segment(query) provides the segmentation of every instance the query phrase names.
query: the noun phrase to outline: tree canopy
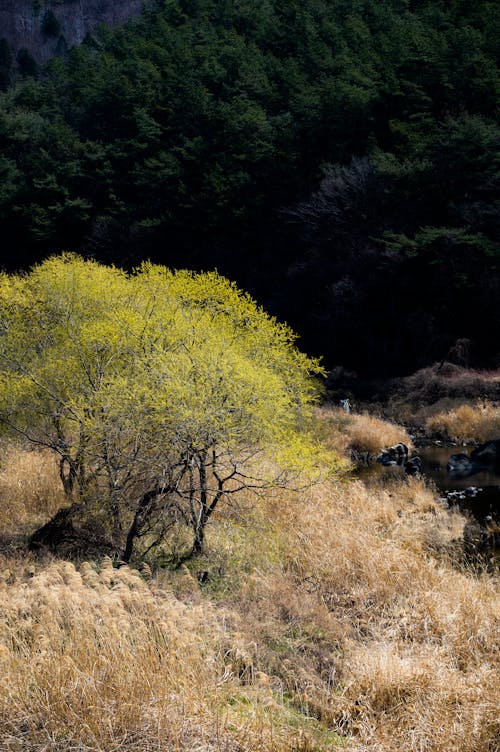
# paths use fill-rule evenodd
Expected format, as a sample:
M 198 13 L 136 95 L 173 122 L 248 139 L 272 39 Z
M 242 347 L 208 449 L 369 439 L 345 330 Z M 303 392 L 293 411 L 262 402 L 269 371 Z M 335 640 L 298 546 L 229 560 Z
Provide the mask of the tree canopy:
M 193 552 L 202 551 L 206 524 L 218 503 L 244 490 L 280 482 L 322 462 L 307 431 L 309 409 L 318 394 L 313 376 L 321 372 L 319 364 L 296 349 L 292 332 L 263 312 L 249 297 L 216 273 L 198 274 L 145 264 L 133 274 L 68 255 L 49 259 L 23 276 L 4 275 L 0 284 L 1 335 L 0 340 L 0 420 L 5 429 L 29 443 L 48 447 L 58 455 L 62 483 L 72 504 L 69 510 L 100 522 L 129 560 L 135 539 L 147 535 L 149 543 L 159 542 L 172 525 L 186 524 L 193 532 Z M 257 467 L 256 459 L 265 454 L 274 458 L 276 470 L 266 475 Z

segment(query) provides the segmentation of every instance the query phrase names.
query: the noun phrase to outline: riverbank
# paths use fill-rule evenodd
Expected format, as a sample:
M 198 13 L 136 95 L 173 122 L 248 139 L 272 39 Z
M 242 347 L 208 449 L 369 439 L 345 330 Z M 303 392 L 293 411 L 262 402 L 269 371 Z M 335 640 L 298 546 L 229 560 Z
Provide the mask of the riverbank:
M 361 479 L 369 488 L 386 487 L 403 480 L 407 474 L 418 474 L 446 507 L 465 515 L 466 521 L 461 538 L 464 553 L 472 566 L 485 566 L 498 573 L 500 536 L 500 460 L 495 440 L 500 434 L 500 405 L 482 399 L 471 404 L 447 399 L 434 404 L 411 409 L 408 403 L 397 405 L 397 414 L 405 416 L 409 423 L 407 428 L 370 414 L 366 406 L 363 413 L 347 412 L 343 407 L 324 406 L 318 413 L 318 422 L 329 432 L 332 445 L 336 445 L 353 464 L 355 477 Z M 491 451 L 495 446 L 496 458 L 488 462 L 474 462 L 474 454 L 489 446 Z M 395 454 L 398 447 L 407 454 Z M 371 406 L 372 410 L 380 410 L 380 406 Z
M 327 381 L 327 404 L 335 408 L 342 399 L 348 399 L 356 416 L 357 428 L 348 429 L 363 437 L 375 434 L 374 438 L 367 441 L 364 437 L 361 441 L 375 452 L 393 443 L 387 435 L 387 426 L 380 424 L 372 431 L 370 420 L 379 419 L 397 428 L 390 428 L 393 438 L 399 436 L 398 441 L 412 442 L 417 446 L 432 442 L 450 445 L 477 444 L 500 437 L 500 371 L 479 371 L 448 363 L 433 365 L 404 378 L 375 381 L 364 381 L 340 369 L 332 373 Z M 360 421 L 360 414 L 368 417 L 364 425 Z M 354 441 L 353 448 L 356 453 L 357 448 Z
M 373 380 L 365 379 L 340 367 L 333 370 L 328 377 L 326 384 L 328 400 L 333 404 L 337 404 L 341 398 L 349 398 L 352 403 L 365 406 L 371 410 L 386 410 L 389 418 L 405 422 L 408 415 L 421 408 L 429 407 L 436 404 L 441 400 L 447 400 L 463 403 L 473 403 L 484 400 L 494 403 L 500 403 L 500 369 L 492 370 L 480 370 L 468 368 L 448 362 L 434 364 L 405 377 L 378 379 Z

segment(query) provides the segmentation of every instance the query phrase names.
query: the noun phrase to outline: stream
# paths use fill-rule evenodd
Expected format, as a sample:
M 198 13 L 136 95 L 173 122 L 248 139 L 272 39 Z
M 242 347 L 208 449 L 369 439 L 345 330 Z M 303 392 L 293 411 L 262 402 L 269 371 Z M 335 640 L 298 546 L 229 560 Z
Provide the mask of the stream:
M 462 510 L 467 512 L 481 524 L 490 516 L 496 523 L 500 523 L 500 474 L 493 469 L 484 469 L 464 477 L 452 477 L 447 470 L 447 462 L 452 454 L 463 453 L 469 454 L 474 447 L 470 446 L 456 447 L 445 447 L 433 445 L 416 449 L 411 455 L 420 457 L 422 461 L 422 474 L 427 478 L 433 481 L 439 491 L 450 506 L 457 506 Z M 357 474 L 359 478 L 368 482 L 375 480 L 381 480 L 393 477 L 404 476 L 404 468 L 400 466 L 384 466 L 377 462 L 373 462 L 368 466 L 359 469 Z

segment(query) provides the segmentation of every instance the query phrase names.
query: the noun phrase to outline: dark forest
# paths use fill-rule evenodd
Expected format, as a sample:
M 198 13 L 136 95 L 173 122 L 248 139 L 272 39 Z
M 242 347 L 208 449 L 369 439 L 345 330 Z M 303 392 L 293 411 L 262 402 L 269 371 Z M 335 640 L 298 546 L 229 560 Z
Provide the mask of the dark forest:
M 102 30 L 66 55 L 41 68 L 26 54 L 14 62 L 4 39 L 0 44 L 0 220 L 4 269 L 21 269 L 63 249 L 129 268 L 148 258 L 174 268 L 216 269 L 252 293 L 267 310 L 289 323 L 299 334 L 301 348 L 323 357 L 327 368 L 340 365 L 368 377 L 404 374 L 444 358 L 455 349 L 467 367 L 499 367 L 500 203 L 499 53 L 500 17 L 496 3 L 485 0 L 248 0 L 164 0 L 148 7 L 141 18 L 118 30 Z

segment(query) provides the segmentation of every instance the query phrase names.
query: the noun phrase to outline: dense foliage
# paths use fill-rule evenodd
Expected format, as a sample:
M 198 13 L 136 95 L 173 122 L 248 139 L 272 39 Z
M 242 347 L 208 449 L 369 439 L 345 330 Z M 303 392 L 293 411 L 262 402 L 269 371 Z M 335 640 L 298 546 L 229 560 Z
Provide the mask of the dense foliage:
M 0 422 L 3 428 L 32 445 L 49 447 L 59 458 L 60 476 L 68 497 L 74 502 L 70 510 L 97 521 L 129 560 L 135 539 L 146 535 L 149 545 L 158 544 L 172 527 L 186 524 L 193 532 L 193 550 L 202 551 L 206 524 L 219 502 L 227 501 L 244 489 L 264 487 L 313 467 L 320 460 L 305 428 L 309 406 L 317 394 L 311 375 L 320 371 L 318 364 L 295 349 L 290 330 L 267 316 L 251 299 L 215 273 L 170 272 L 166 268 L 147 264 L 133 275 L 71 256 L 50 259 L 25 276 L 4 275 L 0 282 Z M 267 451 L 281 466 L 264 478 L 253 462 Z
M 457 338 L 470 339 L 475 361 L 493 364 L 497 354 L 487 332 L 500 324 L 496 296 L 499 280 L 499 181 L 500 131 L 497 120 L 500 88 L 498 65 L 499 13 L 490 0 L 263 0 L 259 3 L 206 0 L 165 0 L 149 7 L 141 20 L 117 31 L 105 31 L 63 59 L 55 59 L 38 81 L 27 77 L 0 99 L 0 223 L 4 247 L 11 249 L 11 268 L 65 247 L 124 264 L 148 257 L 169 265 L 219 269 L 233 277 L 301 331 L 306 345 L 331 361 L 374 371 L 405 369 L 444 355 Z

